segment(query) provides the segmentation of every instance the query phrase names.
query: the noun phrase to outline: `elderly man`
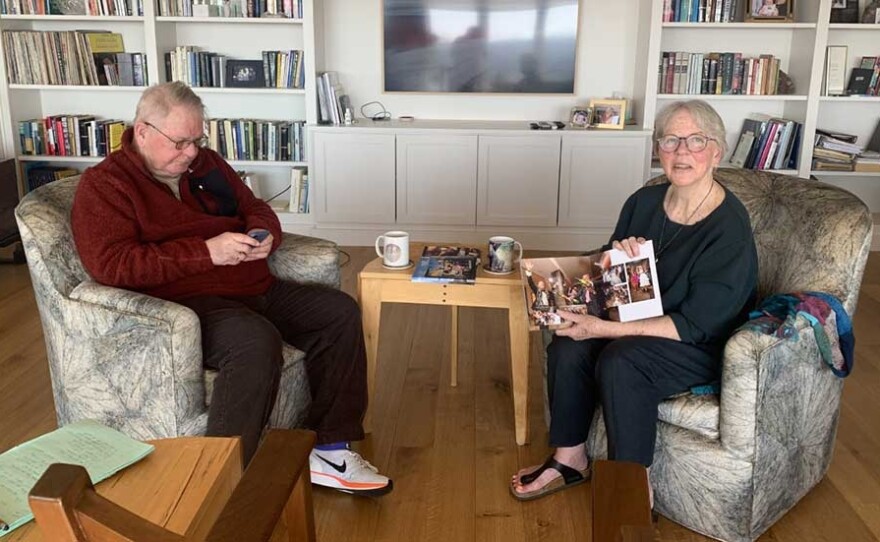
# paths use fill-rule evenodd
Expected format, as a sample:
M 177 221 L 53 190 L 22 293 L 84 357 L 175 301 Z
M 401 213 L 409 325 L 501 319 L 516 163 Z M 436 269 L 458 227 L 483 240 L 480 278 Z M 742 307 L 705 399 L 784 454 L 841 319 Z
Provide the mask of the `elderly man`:
M 216 153 L 206 148 L 204 108 L 200 98 L 185 84 L 177 82 L 153 86 L 146 90 L 138 103 L 134 125 L 125 131 L 121 149 L 84 173 L 72 209 L 73 235 L 84 266 L 97 281 L 177 302 L 192 309 L 200 317 L 204 365 L 219 370 L 209 411 L 207 435 L 241 435 L 245 462 L 253 456 L 278 392 L 283 340 L 308 353 L 305 360 L 313 401 L 305 424 L 318 433 L 318 444 L 310 458 L 313 483 L 352 493 L 378 495 L 390 492 L 393 483 L 348 446 L 350 441 L 364 438 L 362 420 L 367 403 L 365 350 L 358 306 L 351 297 L 338 290 L 277 280 L 270 275 L 266 257 L 281 243 L 281 228 L 276 215 L 266 203 L 255 198 L 230 166 Z

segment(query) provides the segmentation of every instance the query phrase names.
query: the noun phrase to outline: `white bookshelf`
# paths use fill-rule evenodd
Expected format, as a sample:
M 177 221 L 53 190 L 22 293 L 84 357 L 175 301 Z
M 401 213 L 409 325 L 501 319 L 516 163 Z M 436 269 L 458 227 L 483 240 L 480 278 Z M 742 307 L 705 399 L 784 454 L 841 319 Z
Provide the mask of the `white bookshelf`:
M 62 31 L 67 30 L 107 30 L 122 34 L 126 52 L 145 52 L 147 83 L 166 82 L 164 54 L 179 45 L 190 45 L 238 59 L 260 59 L 263 50 L 304 50 L 305 89 L 272 88 L 220 88 L 194 87 L 194 91 L 204 100 L 209 118 L 238 118 L 317 122 L 315 72 L 323 69 L 323 58 L 316 38 L 322 31 L 321 0 L 303 0 L 303 18 L 158 17 L 155 0 L 146 0 L 142 16 L 0 15 L 0 30 Z M 138 99 L 145 87 L 8 84 L 5 62 L 0 61 L 0 149 L 5 156 L 15 156 L 20 164 L 39 162 L 71 166 L 81 170 L 99 162 L 101 157 L 23 155 L 19 147 L 18 123 L 24 120 L 64 114 L 90 114 L 99 118 L 131 120 Z M 309 162 L 281 162 L 229 160 L 232 168 L 249 171 L 264 196 L 274 195 L 290 185 L 290 169 L 296 166 L 307 166 Z M 308 231 L 313 224 L 312 216 L 279 211 L 283 226 L 291 231 Z M 20 192 L 24 192 L 24 183 L 19 179 Z M 305 146 L 308 153 L 308 135 Z M 278 200 L 287 200 L 286 194 Z
M 822 95 L 826 46 L 845 44 L 848 48 L 848 69 L 855 67 L 862 56 L 880 56 L 880 24 L 833 24 L 829 22 L 831 0 L 799 0 L 796 5 L 796 21 L 789 23 L 662 23 L 663 1 L 641 0 L 644 17 L 640 22 L 639 57 L 645 59 L 645 69 L 636 73 L 636 101 L 643 100 L 645 129 L 653 129 L 653 119 L 663 106 L 676 100 L 703 99 L 713 105 L 725 121 L 729 154 L 735 149 L 744 119 L 756 113 L 796 120 L 804 124 L 797 170 L 783 170 L 779 172 L 806 178 L 813 176 L 848 189 L 860 197 L 875 211 L 880 211 L 880 173 L 812 171 L 811 167 L 814 135 L 817 128 L 856 134 L 864 145 L 880 120 L 880 97 L 835 97 Z M 794 80 L 794 95 L 752 96 L 665 94 L 657 93 L 658 69 L 663 51 L 714 52 L 741 52 L 746 55 L 772 54 L 780 59 L 780 67 Z M 741 0 L 736 20 L 743 21 L 743 5 L 750 2 Z M 654 163 L 651 173 L 662 172 Z

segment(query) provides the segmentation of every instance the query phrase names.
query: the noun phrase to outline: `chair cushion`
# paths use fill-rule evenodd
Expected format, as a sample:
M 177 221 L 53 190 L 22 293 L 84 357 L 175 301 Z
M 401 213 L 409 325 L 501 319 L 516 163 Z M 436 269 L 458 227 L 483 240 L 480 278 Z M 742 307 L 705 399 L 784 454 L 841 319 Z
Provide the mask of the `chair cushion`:
M 658 408 L 658 418 L 665 423 L 693 431 L 709 440 L 719 440 L 719 420 L 720 404 L 718 395 L 694 395 L 690 393 L 674 397 L 661 402 Z

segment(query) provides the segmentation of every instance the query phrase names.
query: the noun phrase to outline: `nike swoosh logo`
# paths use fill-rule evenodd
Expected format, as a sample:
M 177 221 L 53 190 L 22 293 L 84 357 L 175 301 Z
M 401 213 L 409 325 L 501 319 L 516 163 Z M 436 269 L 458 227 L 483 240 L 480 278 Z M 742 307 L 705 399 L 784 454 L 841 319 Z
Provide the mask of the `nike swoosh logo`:
M 328 465 L 341 474 L 345 474 L 347 466 L 345 460 L 340 465 L 333 463 L 321 456 L 316 454 L 319 459 Z

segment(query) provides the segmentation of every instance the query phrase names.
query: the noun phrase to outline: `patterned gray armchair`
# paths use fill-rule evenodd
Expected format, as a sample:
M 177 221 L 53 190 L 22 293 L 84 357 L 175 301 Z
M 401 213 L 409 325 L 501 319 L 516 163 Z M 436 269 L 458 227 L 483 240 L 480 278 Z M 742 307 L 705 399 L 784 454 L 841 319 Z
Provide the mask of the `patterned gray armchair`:
M 691 529 L 724 541 L 753 541 L 789 510 L 825 475 L 830 464 L 838 419 L 842 382 L 823 363 L 810 326 L 803 318 L 797 318 L 798 340 L 782 339 L 742 328 L 729 339 L 724 355 L 720 396 L 686 394 L 660 403 L 656 453 L 650 476 L 655 492 L 655 511 Z M 839 298 L 851 316 L 855 310 L 861 281 L 872 238 L 872 217 L 864 203 L 850 193 L 827 184 L 770 173 L 733 169 L 716 170 L 716 179 L 738 196 L 750 213 L 759 259 L 759 300 L 772 294 L 799 291 L 825 291 Z M 607 441 L 599 408 L 587 444 L 591 457 L 607 458 Z M 650 180 L 649 184 L 667 182 L 663 176 Z
M 139 439 L 205 434 L 208 405 L 216 371 L 206 371 L 202 365 L 200 328 L 196 313 L 180 305 L 126 290 L 101 285 L 92 280 L 82 265 L 74 246 L 70 225 L 70 211 L 79 177 L 55 181 L 28 194 L 15 209 L 44 332 L 58 423 L 62 425 L 85 418 L 95 419 Z M 268 261 L 273 274 L 280 278 L 340 287 L 337 246 L 329 241 L 284 233 L 283 243 Z M 272 427 L 293 428 L 302 421 L 311 399 L 301 352 L 285 344 L 279 395 L 269 423 Z

